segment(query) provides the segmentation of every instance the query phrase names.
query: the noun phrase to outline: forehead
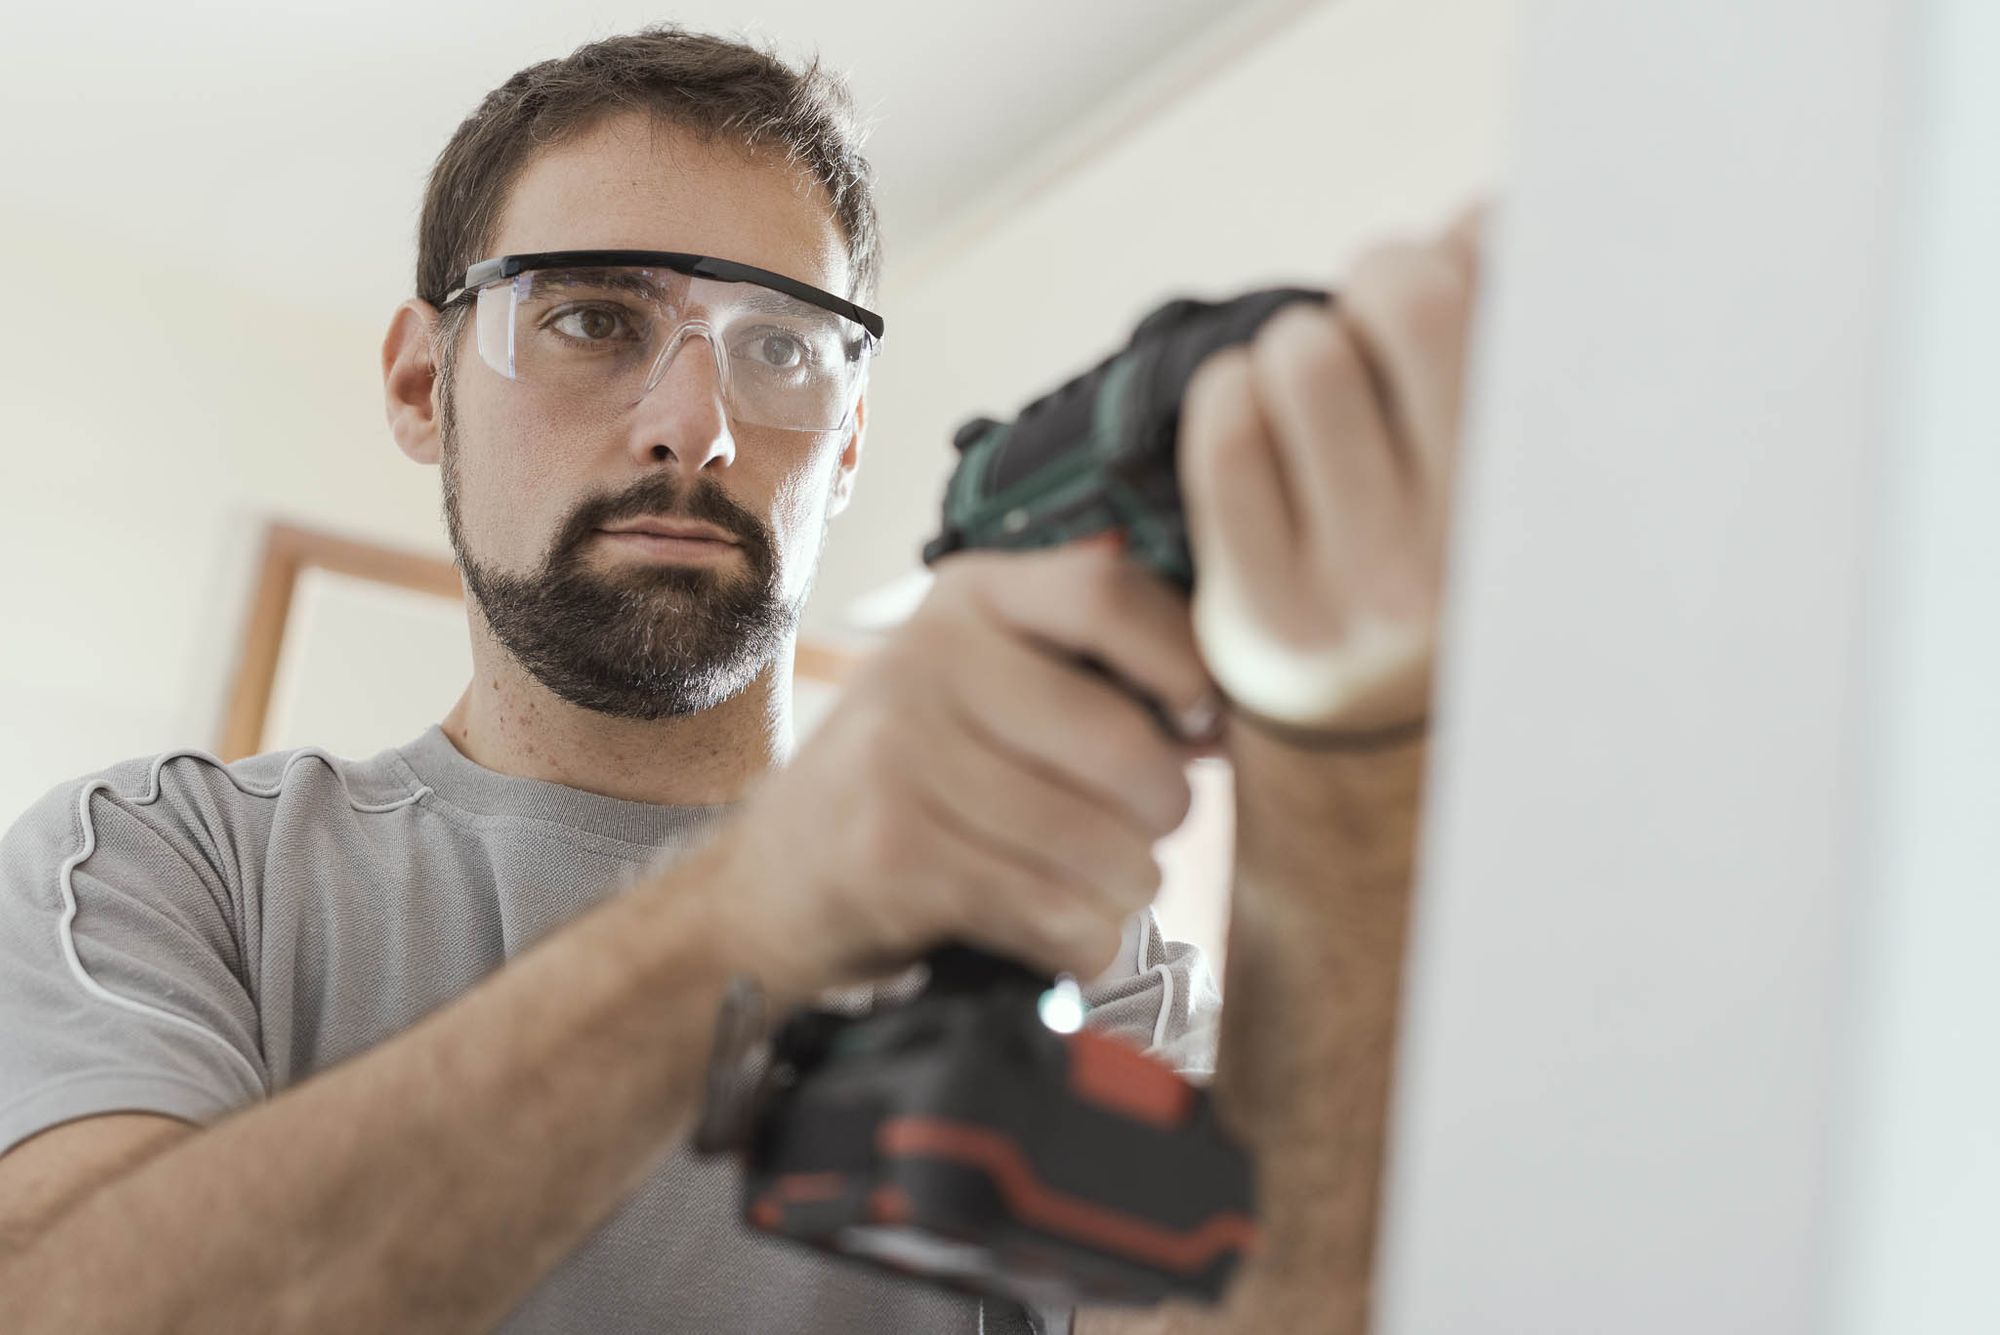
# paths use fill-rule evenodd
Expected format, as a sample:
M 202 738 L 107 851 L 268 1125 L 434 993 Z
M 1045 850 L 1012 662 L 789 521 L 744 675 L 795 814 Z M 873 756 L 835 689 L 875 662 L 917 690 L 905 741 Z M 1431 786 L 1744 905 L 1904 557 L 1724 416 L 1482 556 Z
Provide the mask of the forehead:
M 837 293 L 848 290 L 848 261 L 840 230 L 821 187 L 774 155 L 753 156 L 735 145 L 705 143 L 700 137 L 643 113 L 612 118 L 531 158 L 511 188 L 490 253 L 497 254 L 576 249 L 647 249 L 691 252 L 735 260 L 782 273 Z

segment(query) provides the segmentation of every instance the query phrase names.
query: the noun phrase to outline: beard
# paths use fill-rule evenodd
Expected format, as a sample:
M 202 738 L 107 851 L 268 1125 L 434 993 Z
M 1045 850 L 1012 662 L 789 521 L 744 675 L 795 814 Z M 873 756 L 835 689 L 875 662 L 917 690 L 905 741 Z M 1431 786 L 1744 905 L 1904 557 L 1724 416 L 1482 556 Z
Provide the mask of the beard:
M 583 501 L 563 524 L 537 572 L 526 576 L 502 572 L 478 560 L 469 549 L 462 524 L 455 414 L 441 413 L 443 500 L 447 530 L 465 584 L 497 641 L 535 679 L 564 701 L 603 715 L 654 721 L 708 710 L 738 695 L 784 652 L 795 633 L 809 587 L 793 602 L 784 598 L 771 533 L 759 519 L 732 500 L 711 480 L 685 485 L 666 472 L 654 475 L 621 492 Z M 637 518 L 669 516 L 715 524 L 738 542 L 744 569 L 648 564 L 597 572 L 586 563 L 587 548 L 601 527 Z

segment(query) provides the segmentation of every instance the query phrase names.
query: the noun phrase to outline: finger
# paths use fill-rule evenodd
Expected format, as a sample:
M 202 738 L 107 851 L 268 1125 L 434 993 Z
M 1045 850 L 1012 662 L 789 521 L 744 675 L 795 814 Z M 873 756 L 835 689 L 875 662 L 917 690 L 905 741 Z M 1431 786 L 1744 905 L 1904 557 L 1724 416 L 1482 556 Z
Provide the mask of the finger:
M 1196 370 L 1185 393 L 1181 416 L 1178 466 L 1191 545 L 1198 559 L 1197 586 L 1226 582 L 1239 587 L 1255 613 L 1280 594 L 1280 583 L 1296 565 L 1300 523 L 1288 494 L 1292 487 L 1257 401 L 1250 350 L 1237 345 L 1210 355 Z
M 1189 799 L 1182 749 L 1160 731 L 1150 714 L 1129 693 L 1097 673 L 992 625 L 982 634 L 968 630 L 950 695 L 957 720 L 1027 766 L 1119 813 L 1148 841 L 1163 837 L 1184 820 Z
M 1463 271 L 1469 287 L 1476 289 L 1486 237 L 1490 229 L 1493 207 L 1490 199 L 1480 198 L 1466 205 L 1447 228 L 1441 240 L 1441 252 Z
M 1040 552 L 988 554 L 945 562 L 940 571 L 953 570 L 965 584 L 968 599 L 1017 638 L 1027 636 L 1063 658 L 1093 661 L 1144 698 L 1156 701 L 1170 719 L 1183 724 L 1214 714 L 1214 689 L 1200 658 L 1186 598 L 1157 574 L 1103 544 L 1087 544 Z
M 927 800 L 924 813 L 947 842 L 956 844 L 958 872 L 944 880 L 954 895 L 952 922 L 944 931 L 1049 973 L 1070 972 L 1092 977 L 1115 955 L 1127 911 L 1043 877 L 1032 869 L 1003 857 L 942 804 Z
M 1465 271 L 1437 247 L 1404 243 L 1376 248 L 1358 262 L 1343 293 L 1341 316 L 1381 380 L 1386 396 L 1385 417 L 1429 480 L 1438 480 L 1447 474 L 1458 436 L 1462 405 L 1461 386 L 1472 297 Z
M 1128 813 L 999 744 L 978 725 L 944 730 L 923 761 L 929 794 L 992 849 L 1050 883 L 1069 886 L 1113 912 L 1131 912 L 1149 902 L 1157 883 L 1151 836 L 1134 825 Z
M 1463 282 L 1471 310 L 1468 317 L 1466 335 L 1469 341 L 1475 333 L 1485 255 L 1492 226 L 1493 206 L 1490 200 L 1480 199 L 1468 205 L 1454 220 L 1438 243 L 1437 252 L 1456 268 Z M 1461 395 L 1464 390 L 1464 378 L 1471 373 L 1466 371 L 1461 374 Z M 1468 362 L 1473 354 L 1468 347 L 1466 354 Z
M 1296 488 L 1295 503 L 1305 517 L 1307 548 L 1339 571 L 1362 570 L 1370 555 L 1388 549 L 1407 516 L 1405 471 L 1384 416 L 1377 382 L 1359 347 L 1333 309 L 1295 305 L 1272 318 L 1251 345 L 1255 387 L 1279 451 Z

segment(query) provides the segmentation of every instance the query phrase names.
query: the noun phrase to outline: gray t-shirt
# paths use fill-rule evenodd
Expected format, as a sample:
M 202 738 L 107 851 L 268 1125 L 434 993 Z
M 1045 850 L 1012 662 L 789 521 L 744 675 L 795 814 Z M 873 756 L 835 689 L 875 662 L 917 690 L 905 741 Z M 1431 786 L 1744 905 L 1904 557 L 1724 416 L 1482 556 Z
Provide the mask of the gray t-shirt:
M 649 806 L 495 772 L 471 762 L 435 726 L 410 744 L 355 762 L 305 748 L 225 764 L 195 751 L 137 759 L 56 788 L 18 820 L 0 844 L 0 1152 L 52 1125 L 92 1114 L 143 1109 L 208 1124 L 393 1036 L 617 889 L 637 870 L 693 848 L 729 808 Z M 934 1292 L 751 1234 L 738 1223 L 738 1176 L 730 1160 L 695 1158 L 682 1146 L 605 1225 L 554 1269 L 503 1326 L 506 1331 L 992 1332 L 1025 1328 L 1019 1308 Z M 1150 911 L 1129 923 L 1120 963 L 1088 989 L 1092 1025 L 1127 1035 L 1191 1074 L 1211 1070 L 1219 997 L 1210 971 L 1193 947 L 1164 943 Z

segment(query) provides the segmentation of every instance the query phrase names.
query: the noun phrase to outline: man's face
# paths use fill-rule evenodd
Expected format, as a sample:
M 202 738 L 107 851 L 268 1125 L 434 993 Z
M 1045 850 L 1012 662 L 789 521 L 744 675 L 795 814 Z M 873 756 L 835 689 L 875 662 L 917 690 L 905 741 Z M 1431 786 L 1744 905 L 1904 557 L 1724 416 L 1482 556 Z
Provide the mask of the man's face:
M 545 686 L 573 704 L 620 717 L 659 718 L 707 709 L 739 693 L 782 652 L 794 629 L 859 443 L 854 432 L 795 432 L 730 421 L 712 359 L 698 340 L 679 351 L 654 389 L 633 403 L 607 402 L 590 413 L 490 369 L 473 349 L 469 321 L 456 346 L 454 383 L 441 413 L 446 521 L 470 591 L 497 640 Z M 530 160 L 507 202 L 490 254 L 577 249 L 649 249 L 713 254 L 783 273 L 827 290 L 847 292 L 848 261 L 839 229 L 821 193 L 781 166 L 634 114 L 614 120 Z M 722 529 L 736 544 L 703 552 L 603 531 L 648 518 L 694 521 Z

